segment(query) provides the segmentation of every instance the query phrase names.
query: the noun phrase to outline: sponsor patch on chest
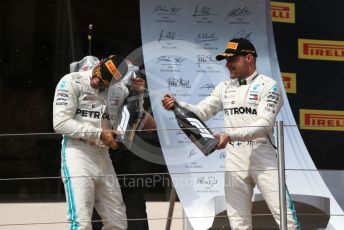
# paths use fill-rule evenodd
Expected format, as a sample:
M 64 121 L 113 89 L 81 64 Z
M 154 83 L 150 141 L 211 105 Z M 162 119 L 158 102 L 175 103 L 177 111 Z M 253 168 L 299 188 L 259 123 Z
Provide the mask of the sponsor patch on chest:
M 259 84 L 253 84 L 250 88 L 248 94 L 247 93 L 247 98 L 246 100 L 248 104 L 253 105 L 258 105 L 258 103 L 260 99 L 259 93 L 261 88 L 261 85 Z
M 235 107 L 231 108 L 225 108 L 224 111 L 226 115 L 234 115 L 245 114 L 249 114 L 256 115 L 257 114 L 257 110 L 255 108 L 245 107 Z

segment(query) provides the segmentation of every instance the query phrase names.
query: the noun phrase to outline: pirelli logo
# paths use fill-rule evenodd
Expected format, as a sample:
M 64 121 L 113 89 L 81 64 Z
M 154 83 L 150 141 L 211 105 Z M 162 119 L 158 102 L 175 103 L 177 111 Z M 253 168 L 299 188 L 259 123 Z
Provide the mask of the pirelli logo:
M 316 110 L 300 109 L 300 121 L 301 129 L 316 130 L 342 131 L 344 131 L 344 111 L 338 111 L 320 110 Z
M 238 43 L 234 42 L 229 42 L 227 45 L 227 49 L 232 49 L 236 50 L 238 46 Z
M 123 76 L 121 74 L 117 69 L 115 65 L 112 61 L 113 60 L 108 60 L 110 61 L 105 62 L 105 65 L 109 71 L 117 81 L 119 79 Z
M 287 93 L 295 93 L 297 92 L 296 81 L 296 73 L 287 73 L 283 72 L 281 73 L 284 86 L 285 89 Z
M 321 40 L 299 39 L 298 40 L 298 54 L 300 59 L 308 59 L 323 60 L 340 61 L 344 61 L 344 41 L 337 41 Z
M 291 3 L 279 2 L 271 1 L 271 9 L 272 21 L 274 22 L 291 23 L 295 23 L 295 3 Z

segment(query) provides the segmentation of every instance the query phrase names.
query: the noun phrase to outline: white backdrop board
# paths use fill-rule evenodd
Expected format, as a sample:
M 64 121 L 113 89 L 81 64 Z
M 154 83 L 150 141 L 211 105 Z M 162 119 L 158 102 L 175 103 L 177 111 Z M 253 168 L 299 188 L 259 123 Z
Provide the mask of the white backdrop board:
M 192 226 L 196 230 L 208 229 L 212 225 L 214 216 L 225 209 L 224 192 L 224 151 L 217 151 L 206 157 L 191 143 L 178 127 L 173 113 L 164 110 L 161 104 L 161 98 L 165 93 L 170 92 L 176 96 L 178 100 L 195 104 L 208 95 L 220 81 L 228 79 L 229 75 L 224 62 L 216 61 L 215 56 L 224 51 L 226 43 L 232 38 L 243 37 L 248 38 L 255 45 L 258 55 L 257 68 L 260 73 L 270 76 L 277 80 L 284 89 L 280 72 L 275 48 L 270 11 L 270 1 L 264 0 L 215 0 L 211 1 L 199 0 L 140 0 L 140 6 L 142 39 L 144 60 L 153 111 L 158 127 L 158 133 L 165 160 L 176 190 L 185 212 Z M 301 194 L 326 197 L 330 198 L 331 214 L 344 214 L 320 176 L 307 150 L 297 127 L 285 91 L 283 93 L 285 103 L 279 115 L 278 120 L 282 120 L 291 127 L 285 128 L 286 169 L 295 169 L 286 172 L 288 188 L 291 194 Z M 206 123 L 214 132 L 221 132 L 223 125 L 223 114 L 221 113 Z M 344 221 L 335 216 L 331 218 L 327 229 L 340 229 L 344 225 Z

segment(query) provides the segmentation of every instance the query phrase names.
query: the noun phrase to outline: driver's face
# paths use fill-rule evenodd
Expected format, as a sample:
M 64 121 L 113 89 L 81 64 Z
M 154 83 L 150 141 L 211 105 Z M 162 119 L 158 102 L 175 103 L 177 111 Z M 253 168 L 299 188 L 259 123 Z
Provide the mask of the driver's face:
M 241 79 L 246 77 L 249 76 L 249 68 L 248 55 L 237 55 L 235 56 L 226 58 L 226 66 L 230 72 L 230 76 L 232 79 L 239 78 Z
M 91 84 L 92 87 L 96 89 L 98 89 L 102 87 L 106 87 L 105 88 L 109 87 L 110 83 L 110 82 L 102 78 L 101 74 L 100 73 L 99 69 L 95 68 L 92 73 Z

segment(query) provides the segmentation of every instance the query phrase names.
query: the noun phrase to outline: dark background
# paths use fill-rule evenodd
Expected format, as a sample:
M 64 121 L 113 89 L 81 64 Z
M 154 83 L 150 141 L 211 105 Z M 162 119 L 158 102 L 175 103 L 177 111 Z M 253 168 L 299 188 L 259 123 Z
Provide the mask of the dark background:
M 92 55 L 102 58 L 114 53 L 125 56 L 141 46 L 139 0 L 1 0 L 0 5 L 0 102 L 0 201 L 64 200 L 63 187 L 59 178 L 60 172 L 60 136 L 53 133 L 52 124 L 52 103 L 55 86 L 61 77 L 69 71 L 69 64 L 89 54 L 87 37 L 89 24 L 93 23 Z M 298 59 L 297 50 L 297 38 L 344 41 L 344 23 L 343 16 L 344 2 L 340 0 L 331 0 L 327 1 L 313 0 L 293 1 L 287 0 L 283 2 L 294 2 L 296 10 L 296 23 L 273 23 L 276 46 L 281 71 L 297 73 L 297 94 L 287 94 L 296 120 L 299 124 L 299 109 L 344 110 L 341 93 L 344 83 L 344 63 L 340 61 L 323 61 Z M 301 130 L 302 136 L 314 162 L 319 169 L 343 170 L 343 132 L 339 131 Z M 139 166 L 150 172 L 166 172 L 166 167 L 135 158 Z M 168 189 L 158 185 L 155 189 L 146 190 L 147 194 L 165 200 Z M 40 178 L 33 180 L 29 177 L 51 177 L 46 179 Z M 22 178 L 14 180 L 6 180 L 9 178 Z

